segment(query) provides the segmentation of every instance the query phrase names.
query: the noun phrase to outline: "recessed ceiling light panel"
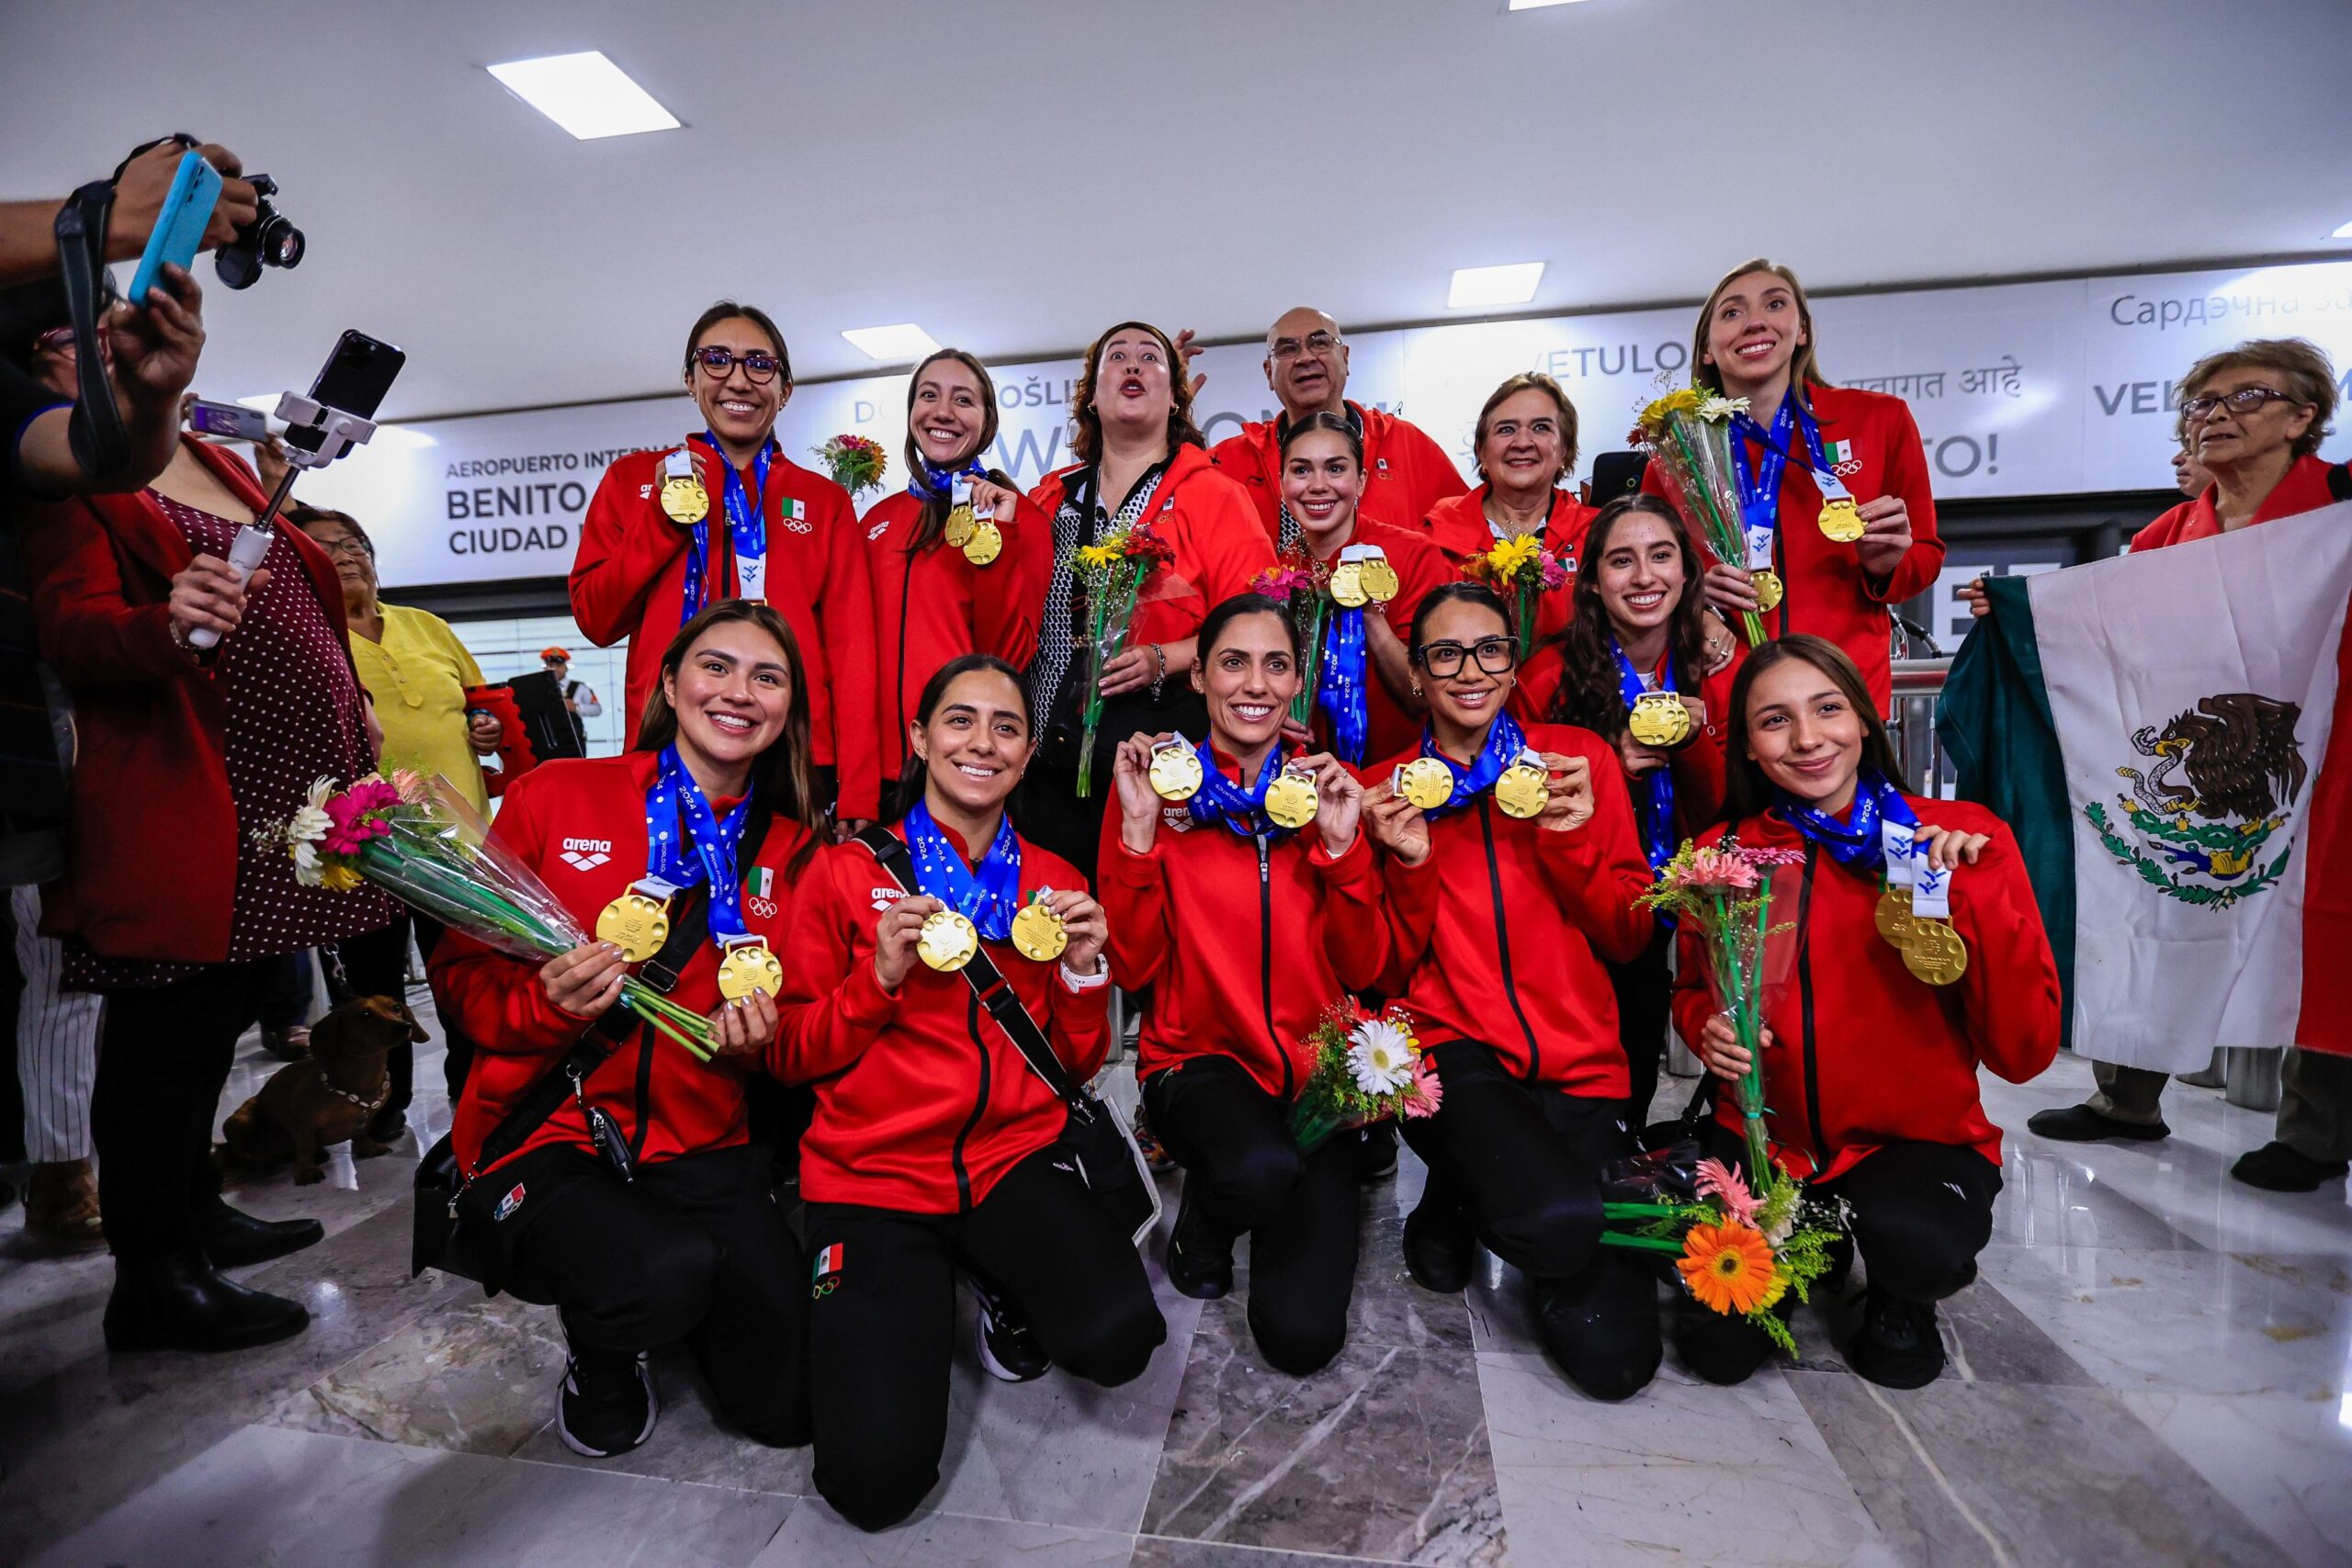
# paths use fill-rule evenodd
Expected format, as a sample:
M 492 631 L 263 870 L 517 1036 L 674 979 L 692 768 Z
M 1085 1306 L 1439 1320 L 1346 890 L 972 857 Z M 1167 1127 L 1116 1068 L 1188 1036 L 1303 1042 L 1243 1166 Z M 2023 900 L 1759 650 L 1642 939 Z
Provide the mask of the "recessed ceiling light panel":
M 1533 299 L 1546 264 L 1533 262 L 1455 269 L 1446 305 L 1452 310 L 1524 304 Z
M 490 65 L 487 71 L 519 97 L 577 139 L 589 140 L 679 128 L 680 121 L 601 51 L 592 51 Z
M 846 330 L 842 335 L 878 363 L 912 363 L 935 352 L 942 346 L 917 324 L 899 323 L 891 325 Z

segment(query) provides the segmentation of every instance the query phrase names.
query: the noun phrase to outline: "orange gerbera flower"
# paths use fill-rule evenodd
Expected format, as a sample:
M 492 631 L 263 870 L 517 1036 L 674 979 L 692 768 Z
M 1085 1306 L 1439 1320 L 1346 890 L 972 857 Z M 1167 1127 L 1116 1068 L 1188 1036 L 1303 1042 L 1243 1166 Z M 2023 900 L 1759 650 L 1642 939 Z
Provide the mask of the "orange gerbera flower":
M 1725 1315 L 1743 1315 L 1758 1307 L 1770 1305 L 1781 1294 L 1771 1248 L 1759 1232 L 1747 1224 L 1693 1224 L 1686 1235 L 1684 1255 L 1675 1261 L 1694 1296 L 1702 1305 Z

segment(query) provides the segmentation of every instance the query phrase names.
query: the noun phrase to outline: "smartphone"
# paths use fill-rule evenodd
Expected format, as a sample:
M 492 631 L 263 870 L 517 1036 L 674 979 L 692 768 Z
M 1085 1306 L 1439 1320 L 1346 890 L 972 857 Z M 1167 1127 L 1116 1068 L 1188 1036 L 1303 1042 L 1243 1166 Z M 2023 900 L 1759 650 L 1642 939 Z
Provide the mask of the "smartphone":
M 371 420 L 405 361 L 404 351 L 354 330 L 345 330 L 310 390 L 311 401 L 358 418 Z M 289 427 L 284 439 L 308 451 L 317 452 L 325 432 L 317 425 Z
M 220 174 L 197 151 L 189 151 L 182 160 L 133 276 L 127 298 L 133 306 L 144 306 L 150 289 L 164 264 L 189 266 L 198 251 L 224 184 Z
M 267 439 L 267 417 L 263 412 L 241 405 L 221 403 L 197 399 L 191 408 L 188 422 L 190 428 L 202 434 L 261 443 Z

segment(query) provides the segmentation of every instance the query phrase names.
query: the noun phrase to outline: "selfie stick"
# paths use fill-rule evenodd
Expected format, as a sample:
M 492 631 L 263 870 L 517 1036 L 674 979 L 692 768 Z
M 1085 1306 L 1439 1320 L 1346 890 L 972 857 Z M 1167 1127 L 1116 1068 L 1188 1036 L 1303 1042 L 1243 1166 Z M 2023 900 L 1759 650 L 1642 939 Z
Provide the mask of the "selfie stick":
M 273 537 L 275 521 L 300 470 L 322 468 L 371 439 L 376 424 L 289 390 L 282 395 L 276 413 L 288 426 L 286 454 L 289 466 L 259 518 L 239 530 L 227 560 L 241 585 L 264 561 Z M 221 634 L 210 627 L 197 627 L 187 634 L 190 647 L 207 650 L 219 643 Z M 312 432 L 318 434 L 315 443 L 300 439 Z

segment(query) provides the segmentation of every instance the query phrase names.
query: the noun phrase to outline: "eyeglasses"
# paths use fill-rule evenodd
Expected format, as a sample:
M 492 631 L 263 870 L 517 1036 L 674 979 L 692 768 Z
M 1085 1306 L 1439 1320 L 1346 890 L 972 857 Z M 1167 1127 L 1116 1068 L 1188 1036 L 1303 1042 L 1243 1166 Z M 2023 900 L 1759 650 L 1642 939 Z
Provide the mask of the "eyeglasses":
M 1450 640 L 1427 644 L 1419 650 L 1419 661 L 1430 675 L 1438 679 L 1453 679 L 1462 671 L 1465 659 L 1474 659 L 1479 670 L 1495 676 L 1513 670 L 1518 660 L 1517 644 L 1510 637 L 1491 637 L 1468 648 Z
M 2180 407 L 2184 422 L 2193 423 L 2204 421 L 2218 408 L 2226 404 L 2233 413 L 2241 416 L 2251 414 L 2271 400 L 2300 404 L 2304 400 L 2265 386 L 2252 385 L 2222 395 L 2203 395 L 2184 400 Z
M 43 332 L 34 341 L 33 348 L 36 353 L 43 351 L 70 352 L 75 348 L 75 330 L 70 325 L 61 325 Z
M 694 359 L 714 379 L 724 380 L 735 366 L 740 365 L 753 383 L 765 383 L 775 378 L 781 367 L 781 362 L 775 355 L 765 351 L 752 351 L 740 355 L 721 346 L 711 346 L 695 350 Z
M 1303 352 L 1310 352 L 1319 356 L 1328 355 L 1338 346 L 1339 340 L 1333 333 L 1318 331 L 1308 335 L 1304 341 L 1289 338 L 1277 339 L 1271 347 L 1271 356 L 1278 362 L 1286 362 L 1299 357 Z
M 356 558 L 372 558 L 372 551 L 365 541 L 356 538 L 325 539 L 313 536 L 313 540 L 324 552 L 334 556 L 345 556 Z

